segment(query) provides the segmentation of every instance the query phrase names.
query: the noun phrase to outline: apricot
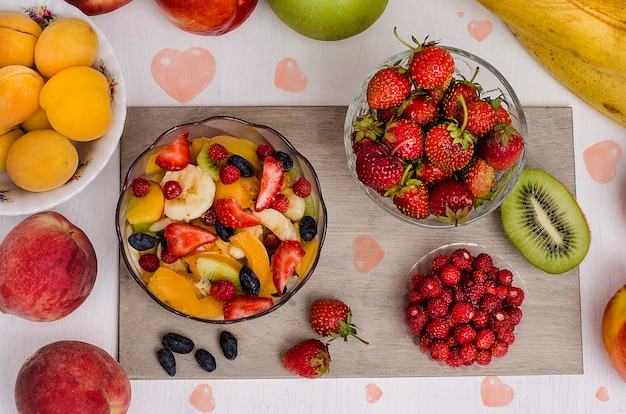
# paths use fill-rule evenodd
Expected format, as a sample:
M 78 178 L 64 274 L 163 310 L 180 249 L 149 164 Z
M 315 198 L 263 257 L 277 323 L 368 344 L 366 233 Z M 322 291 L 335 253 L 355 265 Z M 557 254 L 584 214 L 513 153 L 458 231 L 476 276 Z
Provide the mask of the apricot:
M 30 117 L 20 124 L 22 129 L 28 132 L 35 130 L 42 129 L 53 129 L 48 119 L 45 111 L 40 107 L 30 116 Z
M 37 40 L 42 31 L 41 27 L 34 21 L 25 15 L 17 13 L 6 12 L 0 14 L 0 67 L 12 65 L 21 65 L 29 67 L 34 67 L 34 51 Z
M 35 65 L 43 77 L 49 78 L 64 69 L 75 66 L 92 66 L 97 56 L 99 43 L 97 33 L 89 23 L 81 19 L 68 17 L 55 20 L 42 31 L 35 45 L 34 56 Z
M 45 129 L 28 132 L 17 139 L 9 149 L 6 160 L 6 169 L 9 176 L 16 185 L 28 191 L 35 192 L 43 192 L 59 187 L 68 181 L 75 172 L 79 161 L 78 152 L 74 146 L 66 137 L 51 129 Z
M 75 66 L 63 70 L 59 72 L 45 82 L 44 86 L 41 91 L 39 99 L 39 103 L 44 110 L 47 108 L 48 104 L 51 99 L 63 94 L 72 89 L 78 89 L 89 86 L 100 88 L 110 95 L 110 91 L 107 79 L 100 71 L 88 66 Z
M 137 197 L 132 195 L 128 203 L 126 213 L 128 222 L 132 225 L 140 225 L 154 223 L 162 217 L 165 199 L 161 188 L 158 183 L 149 180 L 150 188 L 147 194 L 141 197 Z
M 24 131 L 18 127 L 14 128 L 3 133 L 0 133 L 0 173 L 5 172 L 6 170 L 6 160 L 9 149 L 14 142 L 21 136 L 24 134 Z
M 43 78 L 34 70 L 22 65 L 11 65 L 0 68 L 0 129 L 11 128 L 19 124 L 27 119 L 39 108 L 39 94 L 43 86 L 44 82 Z

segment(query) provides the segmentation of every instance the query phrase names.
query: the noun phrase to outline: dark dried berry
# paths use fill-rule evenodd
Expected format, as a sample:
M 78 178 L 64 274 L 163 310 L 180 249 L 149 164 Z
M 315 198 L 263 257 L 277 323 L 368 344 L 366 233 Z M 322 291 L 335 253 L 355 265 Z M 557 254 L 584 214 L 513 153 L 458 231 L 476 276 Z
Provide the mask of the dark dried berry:
M 151 235 L 144 233 L 139 232 L 131 234 L 128 238 L 128 241 L 131 247 L 132 247 L 136 250 L 141 251 L 145 251 L 154 248 L 158 244 L 159 240 L 155 237 Z
M 240 155 L 234 154 L 229 157 L 227 161 L 228 164 L 236 166 L 240 171 L 242 177 L 250 177 L 254 176 L 255 171 L 253 165 L 247 160 Z
M 208 351 L 204 349 L 198 349 L 195 353 L 195 358 L 200 367 L 204 370 L 208 372 L 213 372 L 216 368 L 216 361 L 213 355 Z
M 220 345 L 224 355 L 228 360 L 233 360 L 237 357 L 238 349 L 237 339 L 235 338 L 233 334 L 228 331 L 222 331 L 220 335 Z
M 162 338 L 162 344 L 165 348 L 177 353 L 182 354 L 186 354 L 191 352 L 195 346 L 192 340 L 182 335 L 175 333 L 166 333 Z
M 273 155 L 274 158 L 281 162 L 285 171 L 288 172 L 293 168 L 294 163 L 292 157 L 288 154 L 282 151 L 276 151 Z
M 313 217 L 307 215 L 301 218 L 299 229 L 300 236 L 303 241 L 310 241 L 314 239 L 317 234 L 317 223 Z
M 157 351 L 157 357 L 159 362 L 162 367 L 171 378 L 176 374 L 176 362 L 173 354 L 171 350 L 164 348 Z
M 258 296 L 260 292 L 260 282 L 258 278 L 253 269 L 245 265 L 240 268 L 239 274 L 239 278 L 241 287 L 244 294 L 250 296 Z
M 216 233 L 220 239 L 221 239 L 226 242 L 229 242 L 230 237 L 234 234 L 234 229 L 231 228 L 226 226 L 217 220 L 216 219 L 215 225 Z

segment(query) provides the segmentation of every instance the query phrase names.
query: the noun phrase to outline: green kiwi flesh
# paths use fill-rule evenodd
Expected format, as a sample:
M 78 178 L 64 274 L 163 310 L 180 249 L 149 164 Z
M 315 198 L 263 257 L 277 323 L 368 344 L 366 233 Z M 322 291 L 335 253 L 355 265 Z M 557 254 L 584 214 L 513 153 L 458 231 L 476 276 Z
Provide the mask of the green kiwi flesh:
M 507 236 L 529 263 L 548 273 L 561 274 L 578 266 L 586 256 L 590 243 L 590 233 L 587 221 L 577 202 L 567 188 L 558 180 L 547 172 L 540 169 L 524 169 L 511 192 L 501 205 L 501 218 L 504 230 Z

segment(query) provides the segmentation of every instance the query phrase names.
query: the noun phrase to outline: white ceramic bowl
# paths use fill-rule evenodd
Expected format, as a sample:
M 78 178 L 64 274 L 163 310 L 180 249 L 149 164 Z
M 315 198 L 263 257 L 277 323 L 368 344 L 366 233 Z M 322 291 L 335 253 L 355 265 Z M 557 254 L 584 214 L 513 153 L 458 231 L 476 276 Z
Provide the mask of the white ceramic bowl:
M 94 67 L 106 74 L 113 93 L 113 123 L 108 132 L 102 137 L 90 142 L 75 143 L 79 156 L 79 166 L 73 177 L 65 184 L 53 190 L 37 193 L 24 190 L 18 187 L 11 181 L 6 172 L 0 174 L 0 216 L 12 216 L 32 214 L 49 209 L 68 200 L 88 186 L 106 166 L 117 147 L 122 134 L 126 117 L 126 99 L 125 86 L 120 64 L 112 47 L 102 32 L 93 21 L 78 9 L 62 0 L 41 0 L 36 2 L 20 0 L 1 0 L 0 5 L 0 12 L 13 12 L 26 14 L 42 25 L 62 17 L 78 18 L 89 22 L 96 32 L 99 40 L 99 49 Z

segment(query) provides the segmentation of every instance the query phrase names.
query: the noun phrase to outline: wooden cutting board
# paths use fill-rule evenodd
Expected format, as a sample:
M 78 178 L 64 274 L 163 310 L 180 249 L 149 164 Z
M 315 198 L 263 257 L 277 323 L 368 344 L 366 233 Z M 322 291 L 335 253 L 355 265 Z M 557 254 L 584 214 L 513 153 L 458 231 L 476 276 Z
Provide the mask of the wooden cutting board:
M 217 369 L 209 374 L 198 367 L 192 354 L 177 356 L 177 379 L 277 378 L 294 377 L 281 366 L 281 354 L 301 340 L 316 336 L 307 323 L 307 307 L 314 299 L 322 297 L 339 297 L 351 306 L 360 336 L 369 341 L 369 346 L 354 340 L 333 342 L 330 347 L 332 358 L 330 377 L 396 377 L 482 375 L 577 374 L 583 373 L 580 306 L 579 270 L 575 269 L 562 275 L 549 275 L 529 265 L 510 243 L 501 230 L 499 211 L 469 226 L 440 230 L 418 228 L 388 215 L 370 201 L 353 178 L 347 166 L 343 141 L 344 107 L 130 107 L 121 143 L 122 179 L 132 160 L 164 131 L 178 124 L 217 115 L 228 115 L 267 125 L 283 133 L 311 162 L 318 173 L 328 212 L 328 229 L 319 264 L 313 276 L 294 298 L 276 311 L 260 319 L 229 325 L 206 324 L 174 315 L 153 302 L 130 276 L 122 262 L 120 268 L 119 359 L 131 379 L 170 379 L 155 359 L 161 336 L 168 332 L 181 333 L 194 340 L 197 348 L 205 348 L 217 358 Z M 481 244 L 502 255 L 520 272 L 527 291 L 522 322 L 515 330 L 517 338 L 506 357 L 496 360 L 486 367 L 477 366 L 454 369 L 436 364 L 420 351 L 406 332 L 403 316 L 403 293 L 408 277 L 407 273 L 417 259 L 438 246 L 454 242 L 471 242 Z M 575 181 L 571 108 L 566 108 L 525 107 L 529 127 L 527 167 L 543 168 L 554 175 L 574 191 Z M 354 263 L 353 243 L 358 236 L 370 236 L 384 249 L 384 258 L 374 269 L 366 273 L 359 272 Z M 239 356 L 233 362 L 224 358 L 219 348 L 218 335 L 226 328 L 239 339 Z

